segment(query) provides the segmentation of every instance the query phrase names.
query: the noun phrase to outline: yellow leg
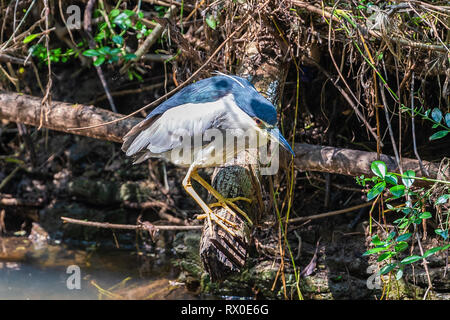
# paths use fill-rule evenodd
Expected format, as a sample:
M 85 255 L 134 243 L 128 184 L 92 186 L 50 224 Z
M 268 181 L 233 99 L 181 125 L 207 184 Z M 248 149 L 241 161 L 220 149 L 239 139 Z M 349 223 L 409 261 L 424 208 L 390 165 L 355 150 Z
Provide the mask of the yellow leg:
M 252 203 L 252 199 L 251 199 L 244 197 L 236 197 L 234 198 L 224 198 L 228 201 L 233 203 L 237 201 L 245 201 L 249 203 Z M 222 206 L 223 205 L 219 202 L 215 202 L 215 203 L 208 204 L 208 205 L 210 208 Z
M 232 202 L 239 200 L 243 200 L 251 202 L 251 199 L 241 197 L 229 199 L 224 198 L 220 193 L 216 190 L 200 176 L 196 170 L 193 170 L 191 174 L 192 179 L 196 180 L 216 198 L 222 207 L 228 210 L 231 214 L 235 215 L 234 211 L 230 207 L 234 209 L 244 217 L 245 217 L 251 226 L 253 223 L 246 213 L 242 210 L 235 204 Z
M 197 219 L 207 219 L 210 231 L 210 235 L 213 236 L 212 221 L 213 220 L 221 227 L 228 232 L 233 236 L 236 236 L 235 232 L 234 232 L 224 224 L 221 220 L 228 223 L 233 227 L 237 226 L 221 217 L 219 217 L 213 213 L 211 209 L 200 197 L 195 191 L 192 186 L 191 182 L 191 178 L 196 171 L 196 167 L 191 167 L 183 181 L 183 186 L 188 194 L 193 198 L 206 214 L 202 215 L 198 215 Z

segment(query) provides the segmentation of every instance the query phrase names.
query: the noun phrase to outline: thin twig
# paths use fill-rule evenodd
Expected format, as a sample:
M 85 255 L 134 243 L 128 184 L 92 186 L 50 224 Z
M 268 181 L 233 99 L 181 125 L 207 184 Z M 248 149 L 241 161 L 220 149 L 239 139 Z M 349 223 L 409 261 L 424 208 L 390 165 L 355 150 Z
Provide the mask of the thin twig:
M 104 222 L 98 222 L 83 220 L 75 219 L 67 217 L 60 217 L 66 223 L 76 224 L 81 225 L 100 228 L 114 229 L 135 230 L 145 230 L 148 228 L 143 224 L 145 223 L 134 225 L 119 224 L 115 224 Z M 155 229 L 163 231 L 176 231 L 197 230 L 201 230 L 204 226 L 166 226 L 152 225 Z
M 382 99 L 384 112 L 385 113 L 386 123 L 387 123 L 391 141 L 397 165 L 397 167 L 400 171 L 401 175 L 403 172 L 401 165 L 399 154 L 396 143 L 390 119 L 387 100 L 385 95 L 384 86 L 384 85 L 380 79 L 380 91 Z
M 293 223 L 323 218 L 341 214 L 349 212 L 365 207 L 371 206 L 373 203 L 373 201 L 365 203 L 362 204 L 347 208 L 328 212 L 304 217 L 300 217 L 291 219 L 289 219 L 289 224 Z
M 95 49 L 95 44 L 94 40 L 92 36 L 92 13 L 96 0 L 89 0 L 86 7 L 84 14 L 84 29 L 87 35 L 88 39 L 89 49 Z M 118 113 L 113 99 L 109 90 L 108 85 L 102 71 L 101 66 L 95 66 L 98 76 L 101 82 L 108 100 L 110 105 L 113 112 Z M 93 57 L 94 63 L 97 57 Z

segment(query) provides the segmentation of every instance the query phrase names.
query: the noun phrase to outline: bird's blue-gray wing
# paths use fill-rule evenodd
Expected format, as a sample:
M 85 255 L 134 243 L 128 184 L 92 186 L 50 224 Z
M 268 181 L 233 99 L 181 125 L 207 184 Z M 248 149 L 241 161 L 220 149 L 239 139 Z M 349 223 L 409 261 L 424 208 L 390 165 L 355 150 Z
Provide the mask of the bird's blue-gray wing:
M 129 156 L 142 157 L 142 161 L 149 157 L 157 156 L 163 153 L 174 149 L 182 145 L 184 139 L 191 137 L 201 137 L 205 131 L 211 128 L 216 128 L 221 119 L 224 115 L 225 109 L 222 103 L 209 103 L 186 104 L 166 110 L 164 113 L 153 118 L 144 121 L 139 125 L 132 129 L 124 138 L 124 143 L 122 149 Z

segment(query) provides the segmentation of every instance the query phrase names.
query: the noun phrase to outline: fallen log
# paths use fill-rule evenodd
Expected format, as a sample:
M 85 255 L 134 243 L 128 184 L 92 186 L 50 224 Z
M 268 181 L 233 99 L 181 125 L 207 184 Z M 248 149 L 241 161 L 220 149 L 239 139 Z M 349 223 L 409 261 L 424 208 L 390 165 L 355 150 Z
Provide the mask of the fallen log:
M 143 119 L 131 117 L 124 120 L 103 126 L 82 130 L 73 130 L 74 128 L 98 125 L 102 123 L 119 119 L 122 115 L 103 109 L 85 105 L 54 101 L 49 110 L 43 110 L 43 118 L 41 124 L 41 98 L 14 93 L 0 92 L 0 119 L 38 127 L 41 126 L 53 130 L 86 136 L 102 140 L 121 143 L 124 135 L 135 125 Z M 352 176 L 358 176 L 362 174 L 368 177 L 374 176 L 369 166 L 377 157 L 375 152 L 371 152 L 349 149 L 300 143 L 296 143 L 294 148 L 296 153 L 295 164 L 298 169 L 304 171 L 313 171 Z M 423 160 L 423 164 L 430 174 L 429 179 L 450 179 L 450 169 L 446 168 L 445 172 L 439 173 L 439 164 Z M 403 170 L 414 170 L 417 176 L 421 178 L 421 171 L 417 159 L 403 158 L 402 163 Z M 389 171 L 398 172 L 394 157 L 382 154 L 380 159 L 386 163 Z
M 295 166 L 302 171 L 314 171 L 353 176 L 358 176 L 363 175 L 372 177 L 373 175 L 370 169 L 371 162 L 377 160 L 377 153 L 343 148 L 297 143 L 294 148 L 296 155 L 295 162 Z M 428 171 L 430 175 L 428 178 L 446 180 L 450 179 L 450 172 L 449 168 L 445 168 L 440 171 L 439 164 L 427 161 L 423 161 L 423 165 Z M 420 169 L 419 161 L 415 159 L 403 158 L 401 164 L 403 171 L 411 170 L 415 171 L 417 177 L 423 177 L 422 173 Z M 386 163 L 388 171 L 398 173 L 399 169 L 396 163 L 395 157 L 383 154 L 380 154 L 380 160 Z
M 114 142 L 122 142 L 122 137 L 135 125 L 143 119 L 135 118 L 130 118 L 125 121 L 116 122 L 107 126 L 102 126 L 85 130 L 79 130 L 69 131 L 69 129 L 104 123 L 104 122 L 118 119 L 124 116 L 113 112 L 92 106 L 63 102 L 54 101 L 50 109 L 46 109 L 41 106 L 42 98 L 14 93 L 0 92 L 0 119 L 21 123 L 38 127 L 41 126 L 53 130 L 66 132 Z

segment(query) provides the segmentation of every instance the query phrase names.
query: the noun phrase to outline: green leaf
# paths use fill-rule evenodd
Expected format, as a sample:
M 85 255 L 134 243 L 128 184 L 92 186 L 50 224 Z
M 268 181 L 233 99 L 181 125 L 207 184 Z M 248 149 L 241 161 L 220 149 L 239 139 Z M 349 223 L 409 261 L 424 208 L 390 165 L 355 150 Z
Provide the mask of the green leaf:
M 105 56 L 100 56 L 94 61 L 93 65 L 95 66 L 99 66 L 104 63 L 105 59 Z
M 99 47 L 98 51 L 100 54 L 105 55 L 112 54 L 111 49 L 109 46 L 104 46 L 100 48 Z
M 387 166 L 386 165 L 383 161 L 378 161 L 378 160 L 372 162 L 371 167 L 372 172 L 377 176 L 381 178 L 384 178 L 386 174 L 387 170 Z
M 35 38 L 39 36 L 39 34 L 31 34 L 24 38 L 23 43 L 25 44 L 30 42 L 35 39 Z
M 404 270 L 400 269 L 397 271 L 396 278 L 397 281 L 401 279 L 403 275 L 403 271 Z
M 413 170 L 409 170 L 405 172 L 404 173 L 402 177 L 402 181 L 406 188 L 410 188 L 414 182 L 413 176 L 414 177 L 415 177 L 415 173 Z
M 101 53 L 94 49 L 90 49 L 83 52 L 84 57 L 85 56 L 90 57 L 97 56 L 101 55 Z
M 130 17 L 134 15 L 135 13 L 134 11 L 130 10 L 126 9 L 128 10 L 124 10 L 123 12 L 126 16 Z
M 424 253 L 423 258 L 426 258 L 441 250 L 443 248 L 441 247 L 435 247 L 433 248 L 428 250 Z
M 388 273 L 394 269 L 397 265 L 397 263 L 391 263 L 387 265 L 382 268 L 379 272 L 380 275 L 383 275 Z
M 411 256 L 410 256 L 406 258 L 401 261 L 401 264 L 406 265 L 406 264 L 410 264 L 422 259 L 422 257 L 417 255 L 413 255 Z
M 362 254 L 364 255 L 362 256 L 365 256 L 377 253 L 383 251 L 387 250 L 389 246 L 384 246 L 384 245 L 382 246 L 378 246 L 374 248 L 370 249 Z
M 385 177 L 385 181 L 393 185 L 397 185 L 398 184 L 398 180 L 396 176 L 394 174 L 387 172 L 389 173 L 386 173 Z
M 384 252 L 386 253 L 382 253 L 378 258 L 377 261 L 380 262 L 389 258 L 393 255 L 395 254 L 392 252 Z
M 122 45 L 124 41 L 123 37 L 119 35 L 116 35 L 112 37 L 112 41 L 117 44 L 120 45 Z
M 123 59 L 126 61 L 131 60 L 137 58 L 137 56 L 136 55 L 132 53 L 129 53 L 125 55 L 124 54 Z
M 436 201 L 435 204 L 437 205 L 446 203 L 450 197 L 450 194 L 443 194 L 445 195 L 441 195 Z
M 396 185 L 389 189 L 389 190 L 391 193 L 393 195 L 398 198 L 399 197 L 403 196 L 405 193 L 405 189 L 407 188 L 403 185 Z
M 434 108 L 431 113 L 431 116 L 433 120 L 439 123 L 442 119 L 442 113 L 439 108 Z
M 448 128 L 449 127 L 450 129 L 450 113 L 446 113 L 445 118 L 445 122 Z
M 120 10 L 118 9 L 113 9 L 109 14 L 110 19 L 112 19 L 116 17 L 116 16 L 120 14 Z
M 436 229 L 435 228 L 435 233 L 439 235 L 446 240 L 448 239 L 448 230 Z
M 379 245 L 383 245 L 383 241 L 382 243 L 381 240 L 380 240 L 378 235 L 375 235 L 372 237 L 372 241 L 371 241 L 373 244 L 378 246 Z
M 384 181 L 381 182 L 377 184 L 370 190 L 369 191 L 367 195 L 367 200 L 369 201 L 373 199 L 379 195 L 381 193 L 382 193 L 386 186 L 386 182 Z
M 215 18 L 211 15 L 208 15 L 205 21 L 206 21 L 207 25 L 212 29 L 215 30 L 217 26 L 217 22 Z
M 406 249 L 407 247 L 408 249 L 408 244 L 406 242 L 402 241 L 398 243 L 395 247 L 395 252 L 400 252 Z
M 420 214 L 419 217 L 421 219 L 428 219 L 432 217 L 432 214 L 429 212 L 424 212 Z
M 94 38 L 95 41 L 98 42 L 102 42 L 100 41 L 106 38 L 106 34 L 105 30 L 103 30 L 97 34 Z
M 119 26 L 121 29 L 126 30 L 127 28 L 131 26 L 131 24 L 132 24 L 130 19 L 126 12 L 121 12 L 113 21 L 113 23 Z M 130 10 L 125 10 L 128 11 Z
M 446 136 L 450 131 L 446 130 L 443 130 L 439 131 L 435 133 L 431 136 L 429 138 L 430 141 L 440 139 Z
M 409 239 L 411 237 L 412 233 L 407 233 L 403 234 L 398 237 L 397 237 L 396 241 L 398 242 L 405 241 Z
M 392 231 L 388 236 L 386 239 L 386 242 L 389 242 L 390 241 L 395 237 L 396 233 L 395 231 Z

